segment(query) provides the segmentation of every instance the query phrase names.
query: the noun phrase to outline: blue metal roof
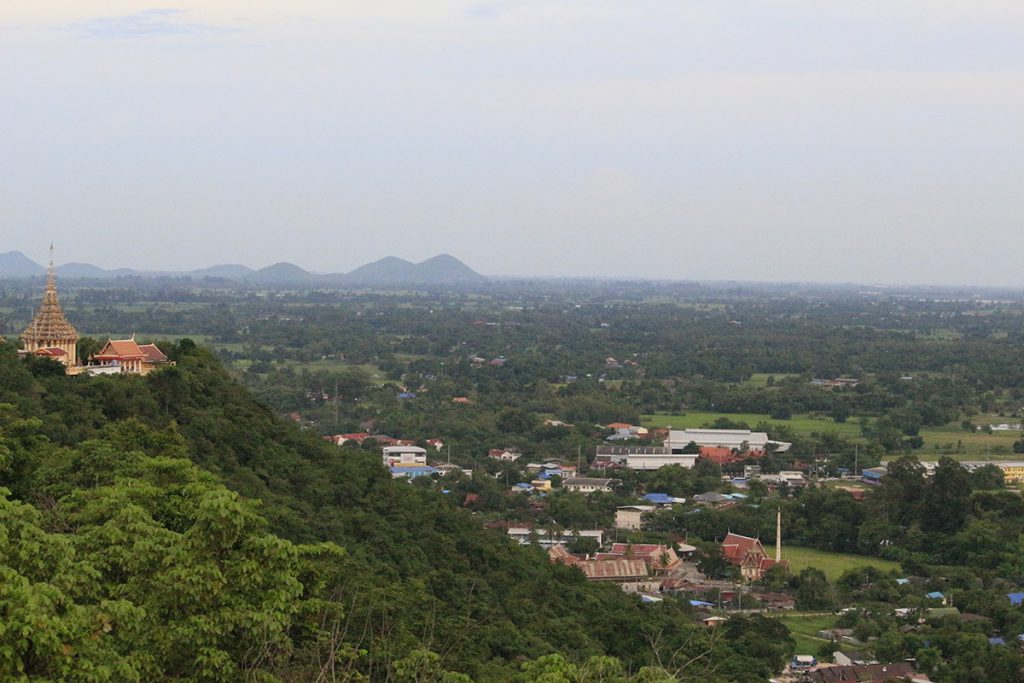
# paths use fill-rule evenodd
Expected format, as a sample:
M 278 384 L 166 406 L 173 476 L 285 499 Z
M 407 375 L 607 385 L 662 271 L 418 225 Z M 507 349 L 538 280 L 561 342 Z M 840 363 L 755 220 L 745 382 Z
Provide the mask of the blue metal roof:
M 674 498 L 664 493 L 649 493 L 644 496 L 644 499 L 650 502 L 658 504 L 670 504 L 674 502 Z
M 927 593 L 925 597 L 932 599 L 943 599 L 944 597 L 943 593 L 936 591 L 932 591 L 934 592 Z

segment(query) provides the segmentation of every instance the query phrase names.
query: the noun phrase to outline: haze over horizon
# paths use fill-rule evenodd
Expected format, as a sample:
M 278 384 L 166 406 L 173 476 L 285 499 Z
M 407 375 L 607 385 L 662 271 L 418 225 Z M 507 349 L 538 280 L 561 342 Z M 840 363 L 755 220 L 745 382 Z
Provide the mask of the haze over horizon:
M 446 251 L 487 275 L 648 277 L 658 279 L 1024 285 L 1017 257 L 1024 243 L 1024 4 L 1000 0 L 740 1 L 732 3 L 502 0 L 362 3 L 185 0 L 157 8 L 123 0 L 55 1 L 0 9 L 0 123 L 10 134 L 0 137 L 0 252 L 19 250 L 43 264 L 52 240 L 59 261 L 151 270 L 190 270 L 227 262 L 259 267 L 286 260 L 316 273 L 345 272 L 390 254 L 416 262 Z

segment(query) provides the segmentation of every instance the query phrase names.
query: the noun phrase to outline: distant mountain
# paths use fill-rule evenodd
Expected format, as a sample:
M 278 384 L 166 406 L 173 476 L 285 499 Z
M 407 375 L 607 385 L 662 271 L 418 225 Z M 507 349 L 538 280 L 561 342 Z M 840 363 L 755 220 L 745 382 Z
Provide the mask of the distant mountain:
M 345 281 L 363 284 L 385 284 L 400 281 L 407 281 L 416 266 L 411 262 L 393 256 L 389 256 L 362 266 L 350 272 L 344 277 Z
M 19 251 L 6 252 L 0 255 L 0 277 L 16 278 L 46 275 L 46 269 L 42 266 L 33 261 Z
M 280 262 L 260 269 L 248 275 L 245 279 L 252 282 L 269 284 L 294 283 L 304 282 L 312 280 L 314 276 L 298 266 L 287 262 Z
M 395 257 L 387 257 L 354 270 L 344 277 L 345 282 L 353 284 L 378 285 L 429 284 L 447 284 L 477 282 L 483 282 L 485 278 L 451 255 L 442 254 L 417 264 Z
M 237 264 L 221 264 L 206 268 L 192 271 L 187 274 L 193 277 L 198 278 L 244 279 L 253 275 L 256 271 L 248 266 Z
M 458 259 L 448 254 L 441 254 L 416 265 L 414 275 L 418 282 L 433 283 L 452 283 L 481 282 L 487 279 L 473 270 Z
M 95 266 L 91 264 L 72 262 L 55 267 L 55 271 L 58 276 L 68 278 L 99 279 L 114 278 L 122 276 L 127 276 L 136 274 L 136 272 L 125 268 L 108 270 Z
M 105 269 L 91 264 L 74 262 L 56 266 L 56 272 L 61 278 L 91 280 L 124 277 L 142 277 L 147 278 L 168 277 L 201 279 L 214 278 L 267 285 L 316 284 L 323 286 L 385 286 L 458 284 L 483 282 L 487 279 L 450 254 L 440 254 L 417 264 L 391 255 L 358 268 L 346 274 L 315 275 L 292 263 L 280 262 L 258 270 L 239 264 L 222 264 L 187 272 L 163 271 L 141 271 L 127 268 Z M 45 275 L 47 270 L 18 251 L 0 254 L 0 278 L 19 278 Z

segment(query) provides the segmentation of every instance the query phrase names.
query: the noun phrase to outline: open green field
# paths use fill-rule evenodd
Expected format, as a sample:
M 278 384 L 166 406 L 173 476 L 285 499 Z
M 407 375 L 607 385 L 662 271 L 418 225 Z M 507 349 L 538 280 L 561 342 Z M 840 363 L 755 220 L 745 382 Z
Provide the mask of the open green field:
M 944 455 L 949 455 L 956 459 L 1008 459 L 1013 460 L 1024 459 L 1024 455 L 1014 453 L 1012 449 L 1013 443 L 1022 435 L 1017 431 L 1000 431 L 989 434 L 981 431 L 967 432 L 954 425 L 942 427 L 924 428 L 919 431 L 925 442 L 924 446 L 914 453 L 922 460 L 932 460 Z M 1010 422 L 1014 423 L 1019 420 L 1000 418 L 992 421 L 977 419 L 976 423 Z
M 860 437 L 860 428 L 856 421 L 837 423 L 830 417 L 817 418 L 806 415 L 795 415 L 789 420 L 776 420 L 765 414 L 749 414 L 743 413 L 731 414 L 707 412 L 692 412 L 681 415 L 659 413 L 642 416 L 642 425 L 648 427 L 658 427 L 671 426 L 678 429 L 697 428 L 718 418 L 723 417 L 733 421 L 743 422 L 754 428 L 757 423 L 764 421 L 788 426 L 798 432 L 808 434 L 814 432 L 834 432 L 844 436 L 853 437 Z
M 824 572 L 830 581 L 838 579 L 845 571 L 857 567 L 872 566 L 883 572 L 888 572 L 893 570 L 900 571 L 900 565 L 895 562 L 874 557 L 849 554 L 833 553 L 814 549 L 797 547 L 783 545 L 782 554 L 783 559 L 789 561 L 791 573 L 798 573 L 806 567 L 814 567 Z M 770 555 L 774 549 L 766 548 Z
M 796 654 L 803 654 L 816 655 L 821 646 L 829 641 L 817 637 L 816 633 L 820 630 L 833 627 L 836 621 L 836 617 L 832 615 L 786 615 L 777 617 L 790 631 L 796 643 Z

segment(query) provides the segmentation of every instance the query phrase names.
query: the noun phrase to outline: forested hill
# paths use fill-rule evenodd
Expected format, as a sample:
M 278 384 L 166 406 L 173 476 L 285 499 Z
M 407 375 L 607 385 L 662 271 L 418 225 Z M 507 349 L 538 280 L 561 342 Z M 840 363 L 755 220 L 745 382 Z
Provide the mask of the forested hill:
M 144 377 L 66 377 L 52 360 L 19 359 L 9 344 L 0 343 L 0 680 L 134 681 L 181 680 L 535 681 L 542 680 L 755 681 L 777 671 L 792 645 L 784 628 L 760 617 L 734 618 L 715 635 L 694 624 L 686 606 L 671 600 L 648 606 L 610 586 L 587 584 L 576 570 L 549 564 L 541 551 L 518 547 L 486 529 L 454 499 L 391 480 L 373 455 L 338 449 L 277 419 L 229 377 L 209 353 L 186 340 L 169 349 L 178 365 Z

